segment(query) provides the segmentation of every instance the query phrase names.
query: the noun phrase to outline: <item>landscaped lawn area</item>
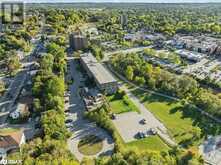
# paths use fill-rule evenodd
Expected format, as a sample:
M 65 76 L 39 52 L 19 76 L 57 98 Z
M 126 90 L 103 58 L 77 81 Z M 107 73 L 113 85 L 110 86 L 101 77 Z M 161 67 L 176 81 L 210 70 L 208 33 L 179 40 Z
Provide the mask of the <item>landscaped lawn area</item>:
M 139 110 L 128 97 L 127 95 L 122 95 L 117 92 L 116 94 L 109 96 L 107 98 L 109 102 L 110 107 L 112 112 L 117 114 L 126 112 L 135 111 L 139 112 Z
M 103 146 L 103 144 L 102 139 L 101 139 L 96 136 L 92 135 L 88 135 L 88 136 L 83 137 L 80 141 L 78 145 L 79 152 L 80 152 L 85 155 L 94 155 L 101 151 Z
M 213 134 L 217 134 L 221 132 L 221 128 L 219 124 L 212 122 L 211 120 L 204 116 L 199 113 L 195 108 L 191 107 L 184 107 L 180 102 L 176 101 L 152 94 L 145 92 L 137 89 L 133 91 L 133 94 L 137 96 L 144 104 L 147 108 L 149 110 L 167 127 L 171 136 L 175 138 L 176 141 L 180 144 L 185 144 L 187 145 L 192 143 L 197 145 L 204 138 L 199 134 L 204 135 Z
M 125 144 L 125 146 L 129 149 L 137 149 L 137 150 L 142 152 L 143 151 L 168 151 L 170 149 L 169 146 L 168 146 L 157 136 L 149 136 L 149 137 L 142 139 L 130 142 Z
M 2 134 L 6 133 L 10 133 L 15 132 L 20 130 L 16 128 L 2 128 L 4 129 L 0 129 L 0 135 L 2 132 Z

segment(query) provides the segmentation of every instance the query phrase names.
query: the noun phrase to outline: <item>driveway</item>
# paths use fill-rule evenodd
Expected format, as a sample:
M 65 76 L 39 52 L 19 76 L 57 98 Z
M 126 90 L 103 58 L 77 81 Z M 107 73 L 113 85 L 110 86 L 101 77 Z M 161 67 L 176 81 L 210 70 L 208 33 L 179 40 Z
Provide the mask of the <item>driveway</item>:
M 76 66 L 78 65 L 75 59 L 71 58 L 68 58 L 68 62 L 70 66 L 70 67 L 69 71 L 74 80 L 74 82 L 69 88 L 71 92 L 71 93 L 69 101 L 69 106 L 70 114 L 67 118 L 73 120 L 73 127 L 69 130 L 74 133 L 73 134 L 71 138 L 68 141 L 68 146 L 70 150 L 80 162 L 85 156 L 78 151 L 78 144 L 81 138 L 87 135 L 93 134 L 99 136 L 102 140 L 103 138 L 103 149 L 97 154 L 89 157 L 96 157 L 99 155 L 110 155 L 113 151 L 114 147 L 114 143 L 110 135 L 104 130 L 96 126 L 96 124 L 91 122 L 88 120 L 83 118 L 84 113 L 85 109 L 83 102 L 83 101 L 79 95 L 79 86 L 83 84 L 80 81 L 81 73 L 78 71 Z

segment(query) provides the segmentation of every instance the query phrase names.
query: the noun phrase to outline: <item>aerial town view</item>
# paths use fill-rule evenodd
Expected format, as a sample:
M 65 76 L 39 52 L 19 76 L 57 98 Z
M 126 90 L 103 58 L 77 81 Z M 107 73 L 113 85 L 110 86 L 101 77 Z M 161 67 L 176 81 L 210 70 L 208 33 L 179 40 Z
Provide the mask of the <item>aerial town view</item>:
M 221 0 L 83 0 L 35 0 L 14 1 L 0 0 L 0 23 L 0 164 L 43 165 L 221 165 Z

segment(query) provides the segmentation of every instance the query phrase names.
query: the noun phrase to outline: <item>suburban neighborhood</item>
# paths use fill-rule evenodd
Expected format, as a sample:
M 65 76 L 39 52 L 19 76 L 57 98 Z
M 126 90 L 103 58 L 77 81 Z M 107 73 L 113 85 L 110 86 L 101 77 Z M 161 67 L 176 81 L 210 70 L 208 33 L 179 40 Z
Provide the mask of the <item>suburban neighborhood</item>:
M 24 3 L 2 2 L 1 6 L 0 43 L 0 164 L 31 164 L 116 165 L 216 165 L 221 165 L 221 26 L 220 3 L 186 4 L 112 3 Z M 12 11 L 11 18 L 16 17 L 17 21 L 9 18 L 5 8 L 9 5 L 12 9 L 15 5 L 19 8 L 18 12 Z

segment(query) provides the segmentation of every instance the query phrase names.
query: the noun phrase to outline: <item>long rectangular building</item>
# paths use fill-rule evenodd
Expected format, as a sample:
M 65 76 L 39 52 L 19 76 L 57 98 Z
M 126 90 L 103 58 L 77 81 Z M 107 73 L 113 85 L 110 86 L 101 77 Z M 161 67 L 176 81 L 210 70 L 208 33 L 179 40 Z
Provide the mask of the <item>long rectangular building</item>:
M 109 94 L 115 93 L 116 92 L 118 88 L 117 81 L 111 74 L 102 64 L 98 62 L 94 56 L 90 53 L 86 53 L 81 55 L 80 60 L 82 65 L 87 72 L 88 76 L 91 78 L 93 78 L 97 86 L 100 90 L 105 92 Z

